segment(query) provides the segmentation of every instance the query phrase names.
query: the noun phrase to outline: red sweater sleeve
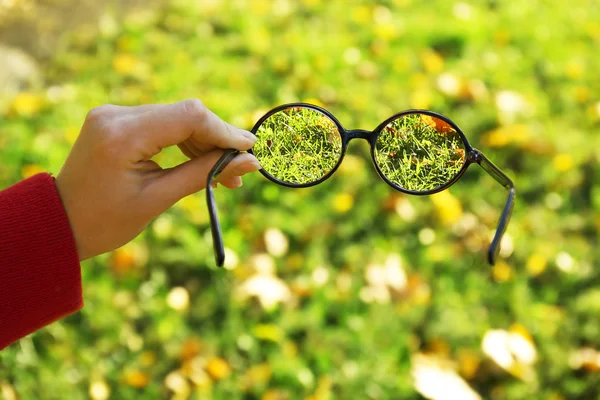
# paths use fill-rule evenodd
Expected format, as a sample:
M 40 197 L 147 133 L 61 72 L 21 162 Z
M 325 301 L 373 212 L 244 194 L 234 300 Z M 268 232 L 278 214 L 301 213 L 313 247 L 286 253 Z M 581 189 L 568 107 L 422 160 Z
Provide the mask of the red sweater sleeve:
M 53 179 L 49 174 L 43 173 L 34 176 L 0 192 L 0 350 L 22 337 L 36 330 L 78 310 L 83 306 L 80 265 L 71 228 Z

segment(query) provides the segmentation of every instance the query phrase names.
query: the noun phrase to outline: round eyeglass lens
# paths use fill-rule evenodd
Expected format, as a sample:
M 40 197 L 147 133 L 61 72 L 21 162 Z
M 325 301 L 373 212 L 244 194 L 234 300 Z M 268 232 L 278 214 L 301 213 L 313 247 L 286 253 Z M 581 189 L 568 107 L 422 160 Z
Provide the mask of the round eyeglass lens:
M 392 121 L 382 129 L 378 136 L 374 151 L 376 163 L 382 174 L 389 181 L 402 189 L 418 192 L 425 192 L 437 189 L 444 186 L 454 179 L 466 163 L 466 147 L 460 135 L 452 126 L 442 119 L 422 113 L 412 113 L 400 117 Z
M 328 116 L 314 109 L 305 107 L 290 107 L 272 114 L 262 122 L 256 131 L 257 140 L 252 150 L 265 172 L 277 180 L 285 183 L 301 185 L 315 183 L 323 178 L 332 171 L 339 162 L 342 152 L 342 139 L 337 126 Z

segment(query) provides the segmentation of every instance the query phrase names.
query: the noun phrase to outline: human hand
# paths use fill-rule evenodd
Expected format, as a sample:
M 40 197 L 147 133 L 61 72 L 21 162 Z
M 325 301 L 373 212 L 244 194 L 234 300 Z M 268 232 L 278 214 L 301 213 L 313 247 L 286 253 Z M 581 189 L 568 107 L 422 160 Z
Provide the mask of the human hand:
M 222 149 L 233 148 L 240 150 L 249 150 L 257 139 L 252 133 L 233 127 L 222 120 L 209 110 L 199 100 L 187 100 L 172 104 L 145 105 L 134 107 L 106 105 L 92 109 L 87 116 L 79 136 L 56 180 L 56 185 L 72 227 L 79 257 L 82 260 L 113 250 L 127 243 L 141 233 L 150 221 L 182 198 L 205 188 L 207 174 L 223 153 Z M 248 153 L 241 153 L 220 173 L 218 181 L 225 186 L 233 189 L 242 185 L 241 176 L 261 168 L 254 156 Z M 163 149 L 176 144 L 190 160 L 174 168 L 164 169 L 150 159 Z

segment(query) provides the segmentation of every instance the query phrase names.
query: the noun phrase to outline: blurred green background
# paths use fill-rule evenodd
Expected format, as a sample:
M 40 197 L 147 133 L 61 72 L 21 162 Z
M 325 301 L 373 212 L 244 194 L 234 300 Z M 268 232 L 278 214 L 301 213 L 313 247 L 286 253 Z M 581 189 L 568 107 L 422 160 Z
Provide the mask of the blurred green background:
M 508 193 L 476 165 L 451 189 L 431 197 L 408 197 L 392 190 L 376 175 L 365 144 L 354 142 L 339 171 L 322 185 L 308 189 L 281 188 L 256 173 L 246 177 L 242 189 L 216 189 L 227 250 L 226 271 L 215 268 L 204 193 L 185 198 L 158 219 L 134 242 L 82 265 L 85 309 L 22 340 L 0 353 L 0 399 L 133 399 L 140 398 L 211 399 L 600 399 L 600 139 L 600 4 L 595 0 L 360 1 L 356 0 L 188 0 L 148 1 L 2 0 L 0 4 L 0 188 L 44 170 L 57 174 L 90 108 L 105 103 L 133 105 L 197 97 L 222 118 L 248 130 L 265 111 L 284 102 L 305 101 L 325 106 L 348 128 L 372 129 L 392 114 L 408 108 L 427 108 L 447 115 L 461 127 L 471 142 L 516 181 L 517 201 L 498 265 L 487 266 L 485 252 Z M 185 159 L 173 148 L 156 158 L 165 167 Z

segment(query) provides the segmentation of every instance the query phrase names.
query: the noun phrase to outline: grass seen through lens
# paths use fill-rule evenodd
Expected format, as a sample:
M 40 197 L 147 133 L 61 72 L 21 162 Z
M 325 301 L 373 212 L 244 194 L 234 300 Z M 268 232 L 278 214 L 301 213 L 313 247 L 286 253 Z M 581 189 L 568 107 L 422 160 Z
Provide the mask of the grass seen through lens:
M 293 107 L 275 113 L 269 117 L 261 124 L 256 133 L 258 139 L 253 149 L 254 153 L 264 170 L 278 180 L 288 183 L 297 184 L 305 184 L 315 182 L 327 175 L 335 166 L 340 158 L 342 150 L 342 143 L 340 134 L 334 122 L 322 113 L 312 109 L 299 107 Z
M 394 120 L 387 125 L 378 136 L 375 149 L 376 162 L 383 174 L 389 180 L 404 189 L 415 191 L 428 191 L 441 187 L 453 179 L 463 167 L 465 160 L 465 146 L 459 134 L 443 120 L 423 114 L 410 114 Z

